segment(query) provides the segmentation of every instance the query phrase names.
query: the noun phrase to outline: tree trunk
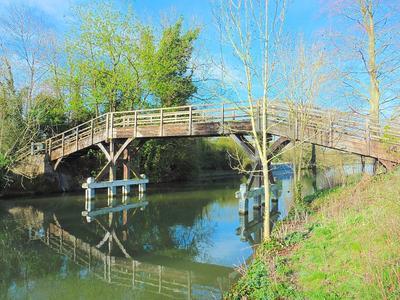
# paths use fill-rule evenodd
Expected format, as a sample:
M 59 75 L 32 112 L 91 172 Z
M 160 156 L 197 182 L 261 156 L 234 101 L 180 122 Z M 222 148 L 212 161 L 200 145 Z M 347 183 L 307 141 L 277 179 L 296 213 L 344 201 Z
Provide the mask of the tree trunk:
M 264 199 L 265 204 L 264 211 L 264 215 L 263 234 L 264 240 L 266 241 L 270 240 L 271 227 L 270 224 L 270 196 L 269 175 L 269 171 L 267 163 L 266 165 L 263 165 L 263 173 L 264 193 Z
M 368 2 L 364 0 L 360 2 L 363 19 L 364 26 L 367 33 L 368 39 L 368 71 L 370 82 L 369 92 L 370 96 L 369 102 L 370 106 L 370 119 L 372 124 L 375 125 L 379 124 L 380 98 L 380 93 L 378 75 L 376 59 L 376 42 L 375 27 L 373 13 L 373 6 L 372 2 Z

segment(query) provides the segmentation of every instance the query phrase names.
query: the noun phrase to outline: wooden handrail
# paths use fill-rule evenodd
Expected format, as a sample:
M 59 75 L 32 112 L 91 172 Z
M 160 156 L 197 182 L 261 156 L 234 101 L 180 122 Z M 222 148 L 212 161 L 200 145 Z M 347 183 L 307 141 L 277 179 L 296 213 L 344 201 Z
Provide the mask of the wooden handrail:
M 250 110 L 255 111 L 259 104 L 255 101 L 252 108 L 245 102 L 235 102 L 214 103 L 161 108 L 155 108 L 105 113 L 99 116 L 47 139 L 43 143 L 46 152 L 50 154 L 54 151 L 61 148 L 62 154 L 73 142 L 77 151 L 81 140 L 89 138 L 92 145 L 95 135 L 105 130 L 105 137 L 114 138 L 114 128 L 123 127 L 133 127 L 133 136 L 137 138 L 138 127 L 142 126 L 159 125 L 159 136 L 164 135 L 164 124 L 188 124 L 188 135 L 193 135 L 193 124 L 199 123 L 218 122 L 222 125 L 223 132 L 226 122 L 235 122 L 241 120 L 248 120 Z M 333 146 L 333 136 L 337 133 L 359 139 L 364 138 L 369 145 L 372 139 L 381 141 L 384 134 L 399 140 L 395 145 L 400 145 L 400 124 L 394 123 L 390 127 L 385 124 L 379 125 L 368 122 L 368 116 L 364 116 L 350 112 L 345 112 L 334 110 L 326 110 L 316 107 L 309 107 L 305 108 L 298 105 L 289 105 L 287 102 L 269 102 L 267 114 L 272 124 L 292 123 L 299 125 L 305 122 L 307 126 L 329 134 L 329 145 Z M 30 155 L 30 147 L 26 146 L 17 151 L 18 160 Z M 295 138 L 299 135 L 297 127 L 294 133 Z

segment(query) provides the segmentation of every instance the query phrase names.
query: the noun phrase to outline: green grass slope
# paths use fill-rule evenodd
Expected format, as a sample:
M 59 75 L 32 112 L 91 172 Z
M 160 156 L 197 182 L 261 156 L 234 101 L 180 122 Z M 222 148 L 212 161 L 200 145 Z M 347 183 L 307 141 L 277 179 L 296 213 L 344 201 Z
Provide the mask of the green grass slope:
M 316 196 L 305 199 L 304 203 L 294 208 L 290 217 L 274 229 L 272 241 L 260 246 L 254 262 L 244 271 L 244 275 L 225 297 L 231 299 L 400 299 L 400 171 L 370 178 L 365 177 L 358 183 L 324 192 Z

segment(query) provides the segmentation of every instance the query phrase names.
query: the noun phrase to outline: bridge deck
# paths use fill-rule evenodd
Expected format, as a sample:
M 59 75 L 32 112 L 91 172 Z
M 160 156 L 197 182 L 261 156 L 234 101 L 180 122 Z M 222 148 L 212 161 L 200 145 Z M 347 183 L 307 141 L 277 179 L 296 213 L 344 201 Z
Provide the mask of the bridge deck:
M 48 139 L 43 142 L 40 147 L 34 149 L 28 146 L 20 150 L 17 158 L 21 160 L 30 155 L 43 151 L 47 152 L 51 160 L 56 160 L 104 141 L 112 139 L 135 138 L 199 137 L 221 136 L 234 134 L 249 134 L 252 128 L 250 115 L 260 115 L 260 110 L 256 104 L 252 107 L 233 103 L 226 104 L 190 106 L 118 112 L 107 113 Z M 268 125 L 267 131 L 271 134 L 313 144 L 400 164 L 400 124 L 391 124 L 391 126 L 375 126 L 368 123 L 368 118 L 353 113 L 337 111 L 330 111 L 313 108 L 303 109 L 280 102 L 274 102 L 269 104 L 267 115 Z

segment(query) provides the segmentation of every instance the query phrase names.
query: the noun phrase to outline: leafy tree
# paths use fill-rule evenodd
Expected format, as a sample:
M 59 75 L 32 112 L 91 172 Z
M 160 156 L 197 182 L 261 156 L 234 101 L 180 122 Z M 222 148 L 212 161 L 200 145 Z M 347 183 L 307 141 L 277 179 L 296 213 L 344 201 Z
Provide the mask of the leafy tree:
M 49 94 L 41 93 L 35 97 L 33 106 L 29 112 L 28 118 L 30 118 L 32 122 L 36 123 L 42 133 L 49 134 L 53 134 L 55 129 L 59 131 L 65 128 L 66 118 L 66 113 L 65 105 L 63 99 L 61 99 Z M 56 129 L 59 128 L 59 130 Z
M 103 4 L 87 9 L 83 7 L 77 9 L 76 13 L 79 21 L 78 25 L 66 43 L 67 64 L 62 80 L 67 98 L 71 98 L 69 103 L 72 114 L 71 118 L 80 120 L 91 115 L 97 115 L 109 111 L 115 111 L 119 109 L 132 109 L 139 106 L 142 94 L 141 77 L 138 72 L 137 59 L 137 33 L 141 25 L 135 21 L 131 13 L 124 14 L 112 9 L 111 5 Z
M 146 80 L 149 91 L 159 102 L 160 106 L 174 106 L 185 105 L 190 97 L 198 91 L 192 80 L 193 72 L 190 62 L 193 52 L 194 42 L 198 37 L 199 33 L 199 29 L 195 29 L 182 33 L 183 20 L 181 17 L 176 23 L 164 29 L 161 38 L 157 44 L 153 33 L 149 28 L 145 28 L 142 32 L 141 36 L 140 51 L 140 59 L 142 63 L 143 73 Z
M 75 123 L 81 122 L 105 112 L 152 107 L 186 105 L 197 89 L 192 79 L 194 70 L 191 65 L 191 60 L 195 41 L 199 34 L 199 29 L 183 30 L 183 19 L 179 19 L 176 23 L 164 28 L 158 37 L 154 28 L 150 26 L 145 26 L 135 19 L 131 11 L 124 13 L 113 9 L 110 5 L 103 4 L 77 9 L 78 25 L 66 43 L 67 65 L 60 81 L 65 92 L 71 114 L 70 119 Z M 186 178 L 195 171 L 193 154 L 196 146 L 193 142 L 181 140 L 170 140 L 166 141 L 152 141 L 145 146 L 141 158 L 142 171 L 149 175 L 154 181 L 160 181 Z

